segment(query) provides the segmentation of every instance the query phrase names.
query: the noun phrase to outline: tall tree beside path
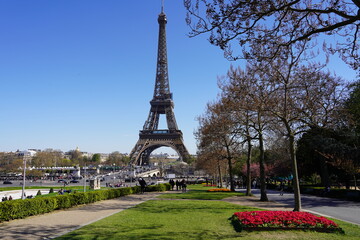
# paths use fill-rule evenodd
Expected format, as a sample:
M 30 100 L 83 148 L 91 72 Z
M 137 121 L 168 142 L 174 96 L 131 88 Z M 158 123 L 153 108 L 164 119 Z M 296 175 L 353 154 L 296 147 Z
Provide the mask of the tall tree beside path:
M 235 189 L 232 166 L 237 154 L 237 150 L 239 146 L 239 133 L 235 127 L 234 122 L 232 116 L 221 101 L 212 104 L 208 104 L 207 107 L 206 112 L 203 116 L 199 117 L 200 126 L 196 134 L 200 144 L 198 146 L 200 150 L 199 153 L 203 154 L 210 151 L 211 152 L 216 151 L 218 158 L 222 159 L 227 160 L 228 166 L 228 170 L 230 186 L 231 191 L 235 191 Z M 210 145 L 211 149 L 208 148 Z
M 228 82 L 224 82 L 221 87 L 223 94 L 223 98 L 227 100 L 227 109 L 231 109 L 233 117 L 237 124 L 238 132 L 242 133 L 243 137 L 247 143 L 248 147 L 247 175 L 249 175 L 251 150 L 251 140 L 255 139 L 259 142 L 260 157 L 259 155 L 260 178 L 261 196 L 260 201 L 268 201 L 266 190 L 265 159 L 265 147 L 264 143 L 265 139 L 265 133 L 269 124 L 270 118 L 267 117 L 266 108 L 269 94 L 267 90 L 266 82 L 262 80 L 261 75 L 256 73 L 256 69 L 252 69 L 249 65 L 245 72 L 239 68 L 237 69 L 231 68 L 227 73 Z M 247 180 L 248 184 L 250 180 L 248 176 Z
M 229 59 L 252 58 L 264 59 L 274 58 L 285 49 L 294 48 L 297 43 L 307 43 L 312 46 L 317 45 L 316 40 L 324 37 L 323 49 L 329 54 L 338 53 L 342 60 L 354 69 L 359 69 L 360 63 L 360 0 L 251 0 L 247 1 L 241 0 L 184 0 L 184 5 L 187 10 L 187 23 L 191 29 L 190 36 L 196 36 L 205 33 L 210 33 L 209 42 L 221 48 Z M 255 45 L 269 45 L 271 51 L 265 52 L 257 52 L 255 56 L 249 53 L 249 48 Z M 332 43 L 330 39 L 331 35 L 336 37 L 336 42 Z

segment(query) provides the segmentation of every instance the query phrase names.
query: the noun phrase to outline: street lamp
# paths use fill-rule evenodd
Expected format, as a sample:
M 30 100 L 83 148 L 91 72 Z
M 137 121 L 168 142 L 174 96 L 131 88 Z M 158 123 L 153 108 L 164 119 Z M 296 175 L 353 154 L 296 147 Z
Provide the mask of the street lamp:
M 27 157 L 28 157 L 25 152 L 23 159 L 23 179 L 22 190 L 22 194 L 21 199 L 25 199 L 25 187 L 26 171 L 26 165 Z
M 86 163 L 83 168 L 84 168 L 84 192 L 86 192 Z
M 112 164 L 113 168 L 113 183 L 115 187 L 115 163 Z

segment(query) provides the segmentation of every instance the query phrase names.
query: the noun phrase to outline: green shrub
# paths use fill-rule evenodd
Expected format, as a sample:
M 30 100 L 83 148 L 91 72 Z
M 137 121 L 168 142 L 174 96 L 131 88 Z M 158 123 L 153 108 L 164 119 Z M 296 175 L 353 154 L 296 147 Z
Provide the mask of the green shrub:
M 140 192 L 140 186 L 136 186 L 132 187 L 121 188 L 106 190 L 100 190 L 88 192 L 78 192 L 70 194 L 45 197 L 29 199 L 20 200 L 14 200 L 10 201 L 0 202 L 0 222 L 7 221 L 50 212 L 55 210 L 68 208 L 79 205 L 91 203 L 103 200 L 116 198 L 127 195 Z M 160 184 L 147 187 L 147 191 L 163 191 L 171 189 L 169 184 Z
M 49 193 L 50 194 L 54 192 L 54 189 L 52 188 L 50 188 Z
M 41 190 L 38 190 L 37 194 L 35 195 L 37 196 L 41 196 L 42 195 Z
M 69 195 L 58 195 L 60 196 L 53 197 L 51 198 L 55 199 L 56 203 L 56 205 L 55 209 L 64 209 L 69 208 L 73 206 L 71 203 L 71 201 Z

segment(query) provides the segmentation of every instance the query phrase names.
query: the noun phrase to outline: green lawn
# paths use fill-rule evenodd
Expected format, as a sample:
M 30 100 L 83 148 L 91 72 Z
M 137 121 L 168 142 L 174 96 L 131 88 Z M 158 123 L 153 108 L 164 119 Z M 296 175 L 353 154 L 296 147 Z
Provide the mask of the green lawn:
M 63 188 L 64 190 L 64 186 L 62 185 L 58 185 L 60 186 L 35 186 L 25 187 L 25 189 L 48 189 L 53 188 L 55 191 L 55 189 L 59 189 Z M 3 191 L 21 190 L 22 189 L 21 185 L 20 187 L 6 187 L 0 188 L 0 192 Z M 78 191 L 83 190 L 83 186 L 66 186 L 65 189 L 80 190 Z M 88 189 L 89 189 L 88 185 L 87 188 Z
M 189 199 L 208 200 L 220 200 L 228 197 L 237 196 L 244 196 L 244 193 L 234 192 L 207 192 L 207 190 L 217 188 L 215 187 L 204 187 L 203 185 L 199 184 L 197 185 L 189 185 L 188 187 L 188 191 L 184 193 L 180 191 L 170 191 L 170 192 L 166 194 L 162 194 L 157 198 L 176 199 Z
M 220 200 L 228 197 L 237 196 L 244 196 L 244 193 L 232 192 L 208 192 L 205 190 L 192 190 L 185 193 L 175 191 L 170 193 L 165 194 L 161 194 L 158 198 L 171 199 L 189 199 L 208 200 Z
M 21 190 L 23 188 L 20 186 L 18 187 L 4 187 L 0 188 L 0 192 L 3 191 Z M 33 186 L 29 187 L 25 187 L 25 189 L 50 189 L 51 187 L 36 186 Z
M 296 231 L 256 232 L 236 232 L 229 219 L 234 212 L 256 210 L 253 208 L 232 204 L 220 201 L 196 200 L 178 200 L 161 199 L 146 202 L 86 226 L 56 239 L 128 239 L 132 240 L 145 239 L 158 239 L 162 240 L 173 239 L 202 239 L 206 240 L 217 239 L 282 239 L 286 240 L 291 239 L 304 239 L 309 240 L 328 239 L 332 240 L 339 239 L 359 239 L 360 233 L 360 227 L 339 221 L 335 221 L 345 230 L 345 235 L 334 233 L 323 233 Z M 191 199 L 199 195 L 203 199 L 206 192 L 196 186 L 194 190 L 183 194 Z M 173 198 L 182 193 L 176 193 L 169 198 Z

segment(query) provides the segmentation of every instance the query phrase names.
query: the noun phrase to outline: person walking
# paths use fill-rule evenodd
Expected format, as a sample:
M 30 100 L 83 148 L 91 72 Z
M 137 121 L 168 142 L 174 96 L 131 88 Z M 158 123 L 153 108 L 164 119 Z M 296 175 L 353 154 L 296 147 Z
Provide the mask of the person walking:
M 280 196 L 283 196 L 284 189 L 285 187 L 285 183 L 282 181 L 280 184 Z
M 185 180 L 184 178 L 181 182 L 181 184 L 182 192 L 186 192 L 187 185 Z
M 171 179 L 170 178 L 169 183 L 171 186 L 171 190 L 175 189 L 174 188 L 175 183 L 173 179 Z
M 178 191 L 180 186 L 180 183 L 177 179 L 175 183 L 176 187 L 176 191 Z
M 141 193 L 144 193 L 145 191 L 145 189 L 147 185 L 146 181 L 142 178 L 138 178 L 140 179 L 138 180 L 141 188 Z

